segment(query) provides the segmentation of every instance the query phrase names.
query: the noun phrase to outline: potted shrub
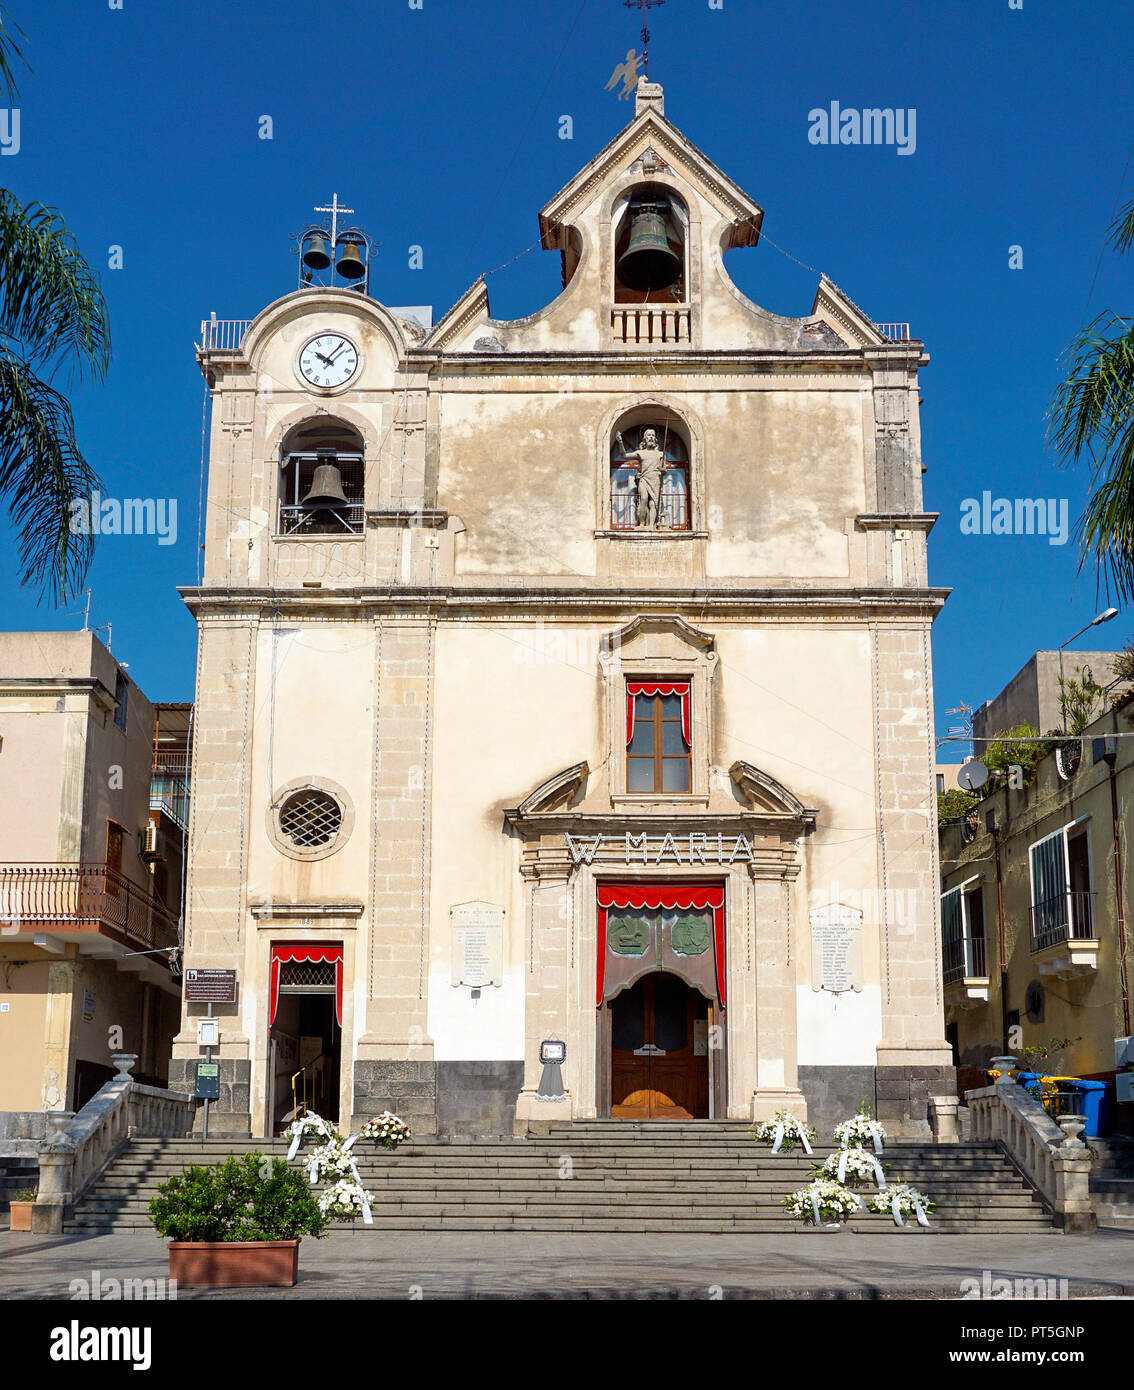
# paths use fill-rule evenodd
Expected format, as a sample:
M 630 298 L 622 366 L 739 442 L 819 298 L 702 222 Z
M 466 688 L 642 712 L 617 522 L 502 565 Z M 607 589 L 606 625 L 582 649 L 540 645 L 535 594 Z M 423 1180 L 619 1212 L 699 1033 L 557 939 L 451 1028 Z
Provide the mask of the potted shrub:
M 170 1278 L 184 1286 L 293 1285 L 297 1282 L 299 1241 L 304 1234 L 319 1238 L 328 1222 L 304 1174 L 280 1159 L 253 1152 L 210 1167 L 193 1165 L 158 1188 L 158 1196 L 151 1201 L 148 1214 L 158 1234 L 168 1239 Z
M 10 1201 L 10 1231 L 30 1232 L 32 1228 L 32 1212 L 38 1193 L 39 1189 L 35 1186 L 16 1191 Z

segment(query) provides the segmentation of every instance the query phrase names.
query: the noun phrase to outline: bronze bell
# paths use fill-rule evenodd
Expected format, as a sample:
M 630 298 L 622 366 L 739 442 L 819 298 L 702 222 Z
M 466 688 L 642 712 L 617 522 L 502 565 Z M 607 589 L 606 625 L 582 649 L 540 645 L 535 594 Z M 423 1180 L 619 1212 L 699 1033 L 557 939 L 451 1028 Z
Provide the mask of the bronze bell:
M 628 246 L 618 260 L 617 273 L 619 281 L 629 289 L 641 292 L 664 289 L 673 284 L 681 272 L 681 260 L 668 243 L 663 217 L 653 208 L 641 210 L 633 216 Z
M 321 463 L 315 468 L 311 487 L 300 503 L 304 507 L 333 509 L 350 504 L 343 490 L 340 469 L 335 463 Z
M 337 263 L 336 268 L 340 276 L 352 280 L 362 278 L 366 272 L 365 265 L 361 257 L 358 245 L 354 243 L 347 243 Z
M 331 264 L 331 259 L 327 245 L 327 238 L 321 233 L 315 232 L 310 237 L 302 258 L 305 266 L 312 270 L 319 271 L 326 270 Z

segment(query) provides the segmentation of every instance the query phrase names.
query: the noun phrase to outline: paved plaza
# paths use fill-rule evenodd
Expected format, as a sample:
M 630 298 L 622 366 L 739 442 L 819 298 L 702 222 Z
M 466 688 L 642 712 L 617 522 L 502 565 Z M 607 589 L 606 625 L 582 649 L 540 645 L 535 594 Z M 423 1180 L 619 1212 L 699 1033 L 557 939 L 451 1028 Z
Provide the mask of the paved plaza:
M 293 1289 L 177 1290 L 177 1298 L 393 1299 L 426 1298 L 828 1298 L 851 1299 L 910 1298 L 961 1299 L 968 1280 L 1020 1279 L 1024 1290 L 1037 1288 L 1035 1281 L 1068 1281 L 1042 1287 L 1069 1297 L 1134 1297 L 1134 1231 L 1107 1229 L 1089 1237 L 930 1235 L 912 1230 L 885 1235 L 802 1230 L 772 1235 L 551 1235 L 527 1233 L 337 1233 L 301 1244 L 299 1284 Z M 169 1269 L 161 1239 L 146 1232 L 54 1238 L 12 1233 L 0 1230 L 0 1298 L 69 1299 L 71 1280 L 112 1279 L 166 1278 Z

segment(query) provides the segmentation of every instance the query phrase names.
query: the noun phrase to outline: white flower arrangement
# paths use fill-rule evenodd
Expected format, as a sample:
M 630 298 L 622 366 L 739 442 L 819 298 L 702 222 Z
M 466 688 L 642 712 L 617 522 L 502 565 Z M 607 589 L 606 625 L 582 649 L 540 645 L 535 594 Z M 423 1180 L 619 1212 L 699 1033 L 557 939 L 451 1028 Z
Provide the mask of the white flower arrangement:
M 804 1188 L 798 1189 L 783 1199 L 783 1205 L 789 1213 L 815 1225 L 829 1218 L 837 1222 L 847 1219 L 863 1206 L 862 1200 L 839 1182 L 828 1179 L 817 1179 Z
M 808 1126 L 787 1110 L 779 1110 L 772 1118 L 755 1123 L 749 1132 L 752 1138 L 758 1142 L 771 1144 L 773 1154 L 782 1149 L 786 1151 L 801 1145 L 807 1153 L 811 1153 L 811 1141 L 816 1138 L 816 1130 Z
M 928 1227 L 927 1213 L 936 1209 L 936 1204 L 927 1195 L 906 1183 L 892 1183 L 873 1194 L 868 1207 L 873 1212 L 893 1215 L 895 1224 L 901 1226 L 904 1217 L 915 1216 L 920 1225 Z
M 859 1114 L 838 1124 L 834 1130 L 834 1137 L 842 1148 L 862 1148 L 872 1144 L 875 1154 L 882 1153 L 882 1141 L 888 1137 L 882 1123 L 871 1116 L 868 1108 L 864 1105 Z
M 373 1141 L 389 1149 L 394 1149 L 411 1137 L 412 1129 L 397 1116 L 387 1111 L 367 1121 L 359 1130 L 359 1137 Z
M 350 1153 L 341 1146 L 341 1139 L 337 1138 L 313 1151 L 304 1159 L 312 1186 L 318 1179 L 338 1177 L 344 1178 L 356 1176 L 356 1169 Z
M 370 1204 L 374 1199 L 372 1194 L 364 1190 L 358 1182 L 352 1180 L 340 1179 L 321 1193 L 317 1199 L 320 1210 L 325 1215 L 335 1218 L 353 1220 L 362 1215 L 369 1220 Z
M 830 1154 L 821 1166 L 815 1167 L 812 1171 L 819 1176 L 829 1178 L 846 1185 L 852 1186 L 873 1181 L 882 1189 L 887 1183 L 881 1165 L 875 1155 L 864 1148 L 845 1148 Z
M 283 1136 L 289 1143 L 288 1160 L 293 1159 L 300 1145 L 318 1138 L 327 1143 L 341 1142 L 341 1136 L 325 1119 L 313 1112 L 308 1113 L 294 1120 L 286 1129 Z

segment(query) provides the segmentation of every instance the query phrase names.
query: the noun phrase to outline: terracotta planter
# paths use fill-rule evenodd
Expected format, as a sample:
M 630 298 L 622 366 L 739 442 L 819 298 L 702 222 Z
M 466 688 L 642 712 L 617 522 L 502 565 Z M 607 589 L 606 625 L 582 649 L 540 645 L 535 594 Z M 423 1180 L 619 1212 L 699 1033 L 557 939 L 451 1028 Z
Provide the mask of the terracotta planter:
M 282 1241 L 230 1242 L 168 1242 L 170 1277 L 183 1287 L 200 1286 L 216 1287 L 231 1286 L 293 1286 L 297 1283 L 299 1239 Z
M 11 1201 L 10 1206 L 10 1231 L 32 1232 L 32 1212 L 35 1202 L 21 1201 Z

